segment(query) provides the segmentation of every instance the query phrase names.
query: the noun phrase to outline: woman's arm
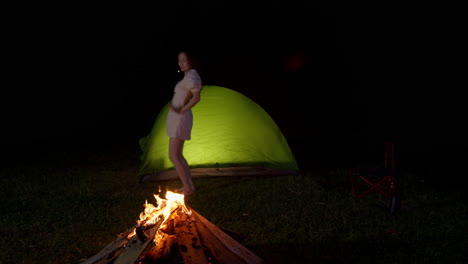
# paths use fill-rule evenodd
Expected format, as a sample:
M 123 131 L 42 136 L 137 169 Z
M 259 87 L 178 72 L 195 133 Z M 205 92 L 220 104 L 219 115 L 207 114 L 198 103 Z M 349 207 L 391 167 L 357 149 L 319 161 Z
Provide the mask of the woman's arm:
M 190 109 L 197 104 L 200 100 L 200 90 L 196 89 L 191 89 L 190 92 L 191 92 L 191 96 L 189 101 L 180 109 L 179 113 L 182 113 Z

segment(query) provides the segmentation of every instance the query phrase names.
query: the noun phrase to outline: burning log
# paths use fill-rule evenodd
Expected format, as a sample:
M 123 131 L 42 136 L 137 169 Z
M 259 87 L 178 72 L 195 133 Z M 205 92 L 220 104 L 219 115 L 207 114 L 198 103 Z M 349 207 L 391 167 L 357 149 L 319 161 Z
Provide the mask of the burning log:
M 185 206 L 182 194 L 182 198 L 178 197 L 164 201 L 155 196 L 158 202 L 158 208 L 146 203 L 144 213 L 140 214 L 140 220 L 136 227 L 122 236 L 95 255 L 81 264 L 123 264 L 142 263 L 146 264 L 166 262 L 163 263 L 204 264 L 229 264 L 233 263 L 246 264 L 263 264 L 263 260 L 192 209 Z
M 163 220 L 162 218 L 159 223 L 151 227 L 148 231 L 144 233 L 147 237 L 142 238 L 141 234 L 133 236 L 128 242 L 126 247 L 115 261 L 114 264 L 123 264 L 134 263 L 139 258 L 141 254 L 152 240 Z M 140 231 L 141 232 L 144 230 Z
M 196 220 L 190 216 L 186 214 L 182 213 L 181 215 L 180 213 L 176 215 L 174 223 L 174 227 L 180 252 L 186 264 L 209 264 L 208 258 L 205 254 L 201 244 L 199 235 L 195 225 Z
M 234 263 L 257 264 L 263 263 L 263 260 L 224 232 L 219 228 L 192 209 L 191 210 L 192 214 L 198 221 L 195 222 L 196 228 L 200 235 L 203 245 L 208 248 L 211 253 L 219 263 Z
M 177 250 L 173 248 L 177 248 L 177 238 L 174 232 L 174 219 L 171 217 L 170 221 L 169 219 L 170 224 L 168 224 L 166 228 L 158 230 L 155 236 L 154 240 L 160 242 L 155 244 L 153 247 L 150 247 L 141 255 L 142 263 L 168 263 L 171 258 Z

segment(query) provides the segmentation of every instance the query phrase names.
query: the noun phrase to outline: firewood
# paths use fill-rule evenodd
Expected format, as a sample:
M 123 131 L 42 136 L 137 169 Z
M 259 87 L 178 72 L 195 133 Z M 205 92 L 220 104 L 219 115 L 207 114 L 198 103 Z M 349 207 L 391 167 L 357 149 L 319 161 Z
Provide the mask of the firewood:
M 191 213 L 187 213 L 180 207 L 172 212 L 166 222 L 163 228 L 160 228 L 163 221 L 162 216 L 156 224 L 146 225 L 140 224 L 130 229 L 98 253 L 81 264 L 132 264 L 137 262 L 142 263 L 169 263 L 200 264 L 264 264 L 263 260 L 256 255 L 226 233 L 192 209 L 187 206 Z M 135 234 L 129 239 L 128 235 L 135 230 Z
M 106 257 L 102 258 L 96 262 L 92 263 L 95 264 L 113 264 L 115 259 L 119 257 L 120 253 L 126 248 L 124 247 L 122 247 L 116 250 L 111 254 L 107 255 Z
M 176 210 L 177 215 L 174 218 L 174 228 L 175 234 L 177 238 L 177 242 L 179 247 L 179 251 L 183 258 L 185 264 L 200 264 L 209 263 L 208 259 L 204 252 L 199 235 L 194 224 L 194 219 L 190 216 L 185 213 Z
M 217 260 L 221 263 L 230 263 L 260 264 L 265 262 L 251 251 L 228 235 L 219 228 L 192 209 L 187 206 L 189 210 L 191 210 L 192 214 L 196 219 L 195 225 L 202 239 L 202 243 L 206 246 Z
M 206 249 L 212 256 L 216 260 L 220 263 L 224 264 L 237 263 L 245 263 L 242 258 L 241 258 L 223 245 L 208 229 L 206 226 L 199 222 L 196 223 L 197 230 L 200 234 L 201 242 Z
M 112 242 L 107 246 L 95 255 L 81 263 L 82 264 L 90 264 L 97 263 L 102 259 L 108 261 L 106 262 L 100 262 L 103 263 L 107 263 L 111 261 L 116 254 L 119 249 L 123 249 L 123 248 L 128 242 L 127 236 L 136 228 L 132 227 L 125 232 L 120 235 L 117 239 Z
M 133 236 L 128 242 L 126 248 L 120 253 L 119 257 L 115 260 L 114 264 L 125 264 L 134 263 L 152 240 L 163 221 L 161 218 L 156 224 L 151 226 L 149 230 L 145 230 L 146 240 L 142 241 L 138 235 Z
M 140 259 L 148 263 L 155 263 L 161 260 L 167 260 L 171 254 L 171 250 L 177 242 L 177 239 L 175 235 L 174 228 L 174 220 L 173 218 L 174 214 L 171 214 L 165 225 L 165 227 L 158 230 L 153 240 L 155 243 L 153 247 L 148 247 L 147 250 L 142 253 Z
M 149 248 L 149 249 L 142 253 L 140 258 L 142 261 L 142 263 L 157 263 L 167 261 L 174 255 L 173 249 L 177 246 L 177 237 L 173 234 L 169 234 L 165 233 L 158 229 L 156 236 L 155 234 L 155 239 L 158 239 L 154 246 Z

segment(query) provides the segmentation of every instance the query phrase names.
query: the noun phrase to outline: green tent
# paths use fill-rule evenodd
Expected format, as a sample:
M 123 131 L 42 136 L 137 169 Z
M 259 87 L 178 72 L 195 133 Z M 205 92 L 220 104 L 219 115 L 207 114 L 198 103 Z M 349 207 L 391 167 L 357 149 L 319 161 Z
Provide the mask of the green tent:
M 191 168 L 191 177 L 249 175 L 279 175 L 298 174 L 298 165 L 281 131 L 269 115 L 256 103 L 242 94 L 227 88 L 209 85 L 205 85 L 202 89 L 200 102 L 192 109 L 194 119 L 191 140 L 185 141 L 183 154 Z M 143 182 L 176 179 L 178 176 L 170 159 L 168 153 L 169 138 L 166 133 L 166 117 L 169 108 L 166 104 L 157 117 L 150 133 L 139 140 L 141 151 L 140 181 Z

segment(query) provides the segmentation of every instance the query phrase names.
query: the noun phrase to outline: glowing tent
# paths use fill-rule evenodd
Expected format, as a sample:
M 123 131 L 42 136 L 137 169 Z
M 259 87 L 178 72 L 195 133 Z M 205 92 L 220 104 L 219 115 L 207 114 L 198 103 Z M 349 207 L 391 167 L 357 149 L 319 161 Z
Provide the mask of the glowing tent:
M 298 174 L 298 165 L 281 131 L 269 115 L 256 103 L 242 94 L 227 88 L 217 86 L 205 85 L 202 89 L 200 102 L 192 109 L 194 120 L 192 131 L 191 140 L 185 141 L 183 153 L 191 169 L 192 177 L 219 176 L 264 175 L 285 175 Z M 176 179 L 179 178 L 169 157 L 169 138 L 166 133 L 166 118 L 169 107 L 165 105 L 157 117 L 150 133 L 139 140 L 141 151 L 140 182 Z

